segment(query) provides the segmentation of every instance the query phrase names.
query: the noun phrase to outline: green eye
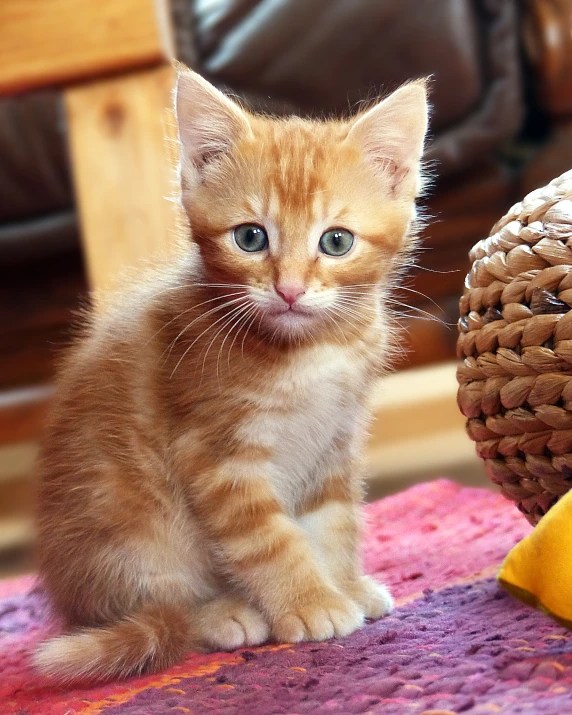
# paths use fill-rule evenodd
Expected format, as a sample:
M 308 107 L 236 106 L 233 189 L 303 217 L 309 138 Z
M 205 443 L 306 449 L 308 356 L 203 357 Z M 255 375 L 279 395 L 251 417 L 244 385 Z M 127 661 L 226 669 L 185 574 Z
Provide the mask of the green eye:
M 321 251 L 325 254 L 332 256 L 342 256 L 349 252 L 354 242 L 354 235 L 349 231 L 342 228 L 336 228 L 326 232 L 321 236 L 319 244 Z
M 244 224 L 234 228 L 234 239 L 236 243 L 243 251 L 250 252 L 259 252 L 265 250 L 268 245 L 268 237 L 266 231 L 260 226 L 253 224 Z

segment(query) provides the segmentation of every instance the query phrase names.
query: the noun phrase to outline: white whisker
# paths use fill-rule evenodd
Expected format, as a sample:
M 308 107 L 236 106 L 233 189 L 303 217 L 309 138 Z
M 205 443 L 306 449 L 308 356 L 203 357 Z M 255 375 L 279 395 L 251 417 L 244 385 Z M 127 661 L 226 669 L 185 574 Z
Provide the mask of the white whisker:
M 254 304 L 245 314 L 237 329 L 234 337 L 229 347 L 227 357 L 227 364 L 230 371 L 230 359 L 233 348 L 239 335 L 243 328 L 246 324 L 251 316 L 255 317 L 258 310 L 258 307 Z M 245 338 L 248 331 L 248 327 L 245 333 Z
M 241 356 L 244 361 L 244 346 L 246 338 L 250 329 L 252 325 L 256 319 L 259 313 L 259 308 L 255 305 L 255 311 L 253 316 L 250 322 L 247 326 L 245 330 L 243 338 L 241 344 Z M 259 327 L 260 329 L 260 324 Z
M 230 327 L 221 343 L 218 354 L 217 359 L 216 368 L 217 376 L 217 380 L 219 377 L 219 366 L 220 360 L 224 346 L 227 340 L 236 326 L 240 324 L 244 319 L 244 312 L 240 312 L 237 318 Z M 246 308 L 246 312 L 247 316 L 250 315 L 251 309 L 252 311 L 252 306 Z M 230 360 L 230 347 L 229 349 L 228 360 Z
M 182 361 L 197 342 L 204 335 L 216 325 L 229 316 L 225 314 L 212 323 L 208 325 L 206 329 L 200 333 L 186 349 L 182 355 L 179 359 L 172 372 L 170 378 L 172 378 L 179 366 Z M 242 298 L 230 302 L 235 303 L 239 300 L 247 301 L 249 300 L 247 295 Z M 233 311 L 237 309 L 234 307 Z M 223 307 L 227 307 L 226 305 Z
M 407 286 L 402 285 L 397 289 L 397 293 L 402 290 L 408 292 L 418 295 L 431 303 L 441 311 L 442 309 L 437 302 L 428 296 L 418 290 L 407 287 Z
M 201 377 L 201 381 L 203 375 L 206 364 L 206 360 L 209 352 L 212 346 L 217 338 L 234 319 L 236 316 L 241 314 L 244 307 L 243 305 L 235 307 L 227 316 L 224 316 L 228 319 L 223 323 L 210 342 L 204 355 L 202 364 Z M 219 366 L 217 360 L 217 380 L 219 380 Z
M 248 299 L 248 296 L 244 296 L 228 301 L 207 311 L 202 313 L 193 320 L 182 329 L 170 344 L 163 352 L 163 355 L 168 349 L 168 354 L 170 355 L 177 341 L 197 322 L 214 313 L 231 306 L 243 300 Z
M 174 317 L 168 321 L 157 331 L 148 339 L 146 345 L 150 343 L 156 336 L 171 324 L 182 317 L 184 315 L 190 312 L 195 310 L 200 307 L 216 300 L 221 300 L 225 298 L 242 294 L 238 291 L 226 294 L 221 296 L 217 296 L 190 307 L 182 311 Z
M 329 319 L 338 330 L 342 336 L 347 349 L 349 347 L 346 336 L 336 320 L 336 314 L 333 310 L 331 306 L 325 308 L 326 313 L 325 317 Z M 332 316 L 333 313 L 333 318 Z
M 448 323 L 444 321 L 437 316 L 416 306 L 412 306 L 392 298 L 387 299 L 388 304 L 417 312 L 419 314 L 418 318 L 419 317 L 423 316 L 424 319 L 438 323 L 450 328 L 456 325 L 453 323 Z
M 415 263 L 404 263 L 402 267 L 414 269 L 436 274 L 445 275 L 459 273 L 460 269 L 443 270 L 443 271 L 426 267 Z
M 332 309 L 335 310 L 338 315 L 343 318 L 350 322 L 346 317 L 347 316 L 351 317 L 354 320 L 365 327 L 369 327 L 371 324 L 371 320 L 369 323 L 363 318 L 365 317 L 359 314 L 359 313 L 348 306 L 340 302 L 339 306 L 332 306 Z

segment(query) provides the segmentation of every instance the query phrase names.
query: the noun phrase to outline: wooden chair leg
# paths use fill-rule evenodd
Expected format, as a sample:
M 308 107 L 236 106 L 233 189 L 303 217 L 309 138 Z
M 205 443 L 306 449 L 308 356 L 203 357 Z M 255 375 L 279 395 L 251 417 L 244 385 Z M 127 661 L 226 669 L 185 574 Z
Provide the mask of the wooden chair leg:
M 122 270 L 156 254 L 167 255 L 178 246 L 182 216 L 175 198 L 178 192 L 176 171 L 177 159 L 176 129 L 171 107 L 174 70 L 165 64 L 157 68 L 68 88 L 65 94 L 74 178 L 81 220 L 83 242 L 91 286 L 98 290 L 111 287 Z

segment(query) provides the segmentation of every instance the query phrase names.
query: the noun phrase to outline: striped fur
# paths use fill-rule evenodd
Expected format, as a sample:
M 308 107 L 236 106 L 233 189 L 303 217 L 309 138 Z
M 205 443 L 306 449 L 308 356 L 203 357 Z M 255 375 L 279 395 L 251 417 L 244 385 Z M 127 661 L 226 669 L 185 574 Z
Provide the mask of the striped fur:
M 361 495 L 360 456 L 368 421 L 367 396 L 373 381 L 386 367 L 394 337 L 386 292 L 413 244 L 414 201 L 420 186 L 420 161 L 427 114 L 424 84 L 411 83 L 357 118 L 341 122 L 310 122 L 295 118 L 280 120 L 249 115 L 192 72 L 181 69 L 177 105 L 182 151 L 182 198 L 194 239 L 176 260 L 140 275 L 93 317 L 62 365 L 54 407 L 41 454 L 38 507 L 40 573 L 56 609 L 67 620 L 68 633 L 42 645 L 35 662 L 42 672 L 61 680 L 104 679 L 163 668 L 182 658 L 189 648 L 233 648 L 261 643 L 270 637 L 283 642 L 344 636 L 361 625 L 365 616 L 378 618 L 392 607 L 388 591 L 360 574 L 357 552 Z M 232 227 L 245 222 L 264 225 L 269 237 L 269 250 L 254 254 L 242 252 L 232 240 Z M 332 258 L 317 251 L 321 233 L 335 226 L 351 230 L 357 241 L 346 257 Z M 275 288 L 280 280 L 303 286 L 299 312 L 289 311 Z

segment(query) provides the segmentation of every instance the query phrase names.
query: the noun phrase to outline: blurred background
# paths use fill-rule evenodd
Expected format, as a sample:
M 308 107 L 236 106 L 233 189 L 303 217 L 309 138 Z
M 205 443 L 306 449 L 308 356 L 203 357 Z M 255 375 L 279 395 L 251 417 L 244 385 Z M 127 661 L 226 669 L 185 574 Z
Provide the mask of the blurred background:
M 109 88 L 120 76 L 137 89 L 145 73 L 165 67 L 174 56 L 258 109 L 309 116 L 344 115 L 360 101 L 391 90 L 410 78 L 432 75 L 433 118 L 427 160 L 434 180 L 423 206 L 429 218 L 418 263 L 402 293 L 404 337 L 398 372 L 375 399 L 381 425 L 375 424 L 369 455 L 372 497 L 436 473 L 477 482 L 481 473 L 456 408 L 454 371 L 457 307 L 468 265 L 468 252 L 517 199 L 572 166 L 572 0 L 171 0 L 2 0 L 0 7 L 0 573 L 29 569 L 30 513 L 34 458 L 60 349 L 67 344 L 78 307 L 89 302 L 88 290 L 100 281 L 106 258 L 123 238 L 92 230 L 94 218 L 123 205 L 129 223 L 130 180 L 113 169 L 118 154 L 97 147 L 97 136 L 84 129 L 82 110 L 105 96 L 101 132 L 119 134 L 123 143 L 133 142 L 135 160 L 154 139 L 151 119 L 163 111 L 160 98 L 137 104 L 137 122 L 129 124 L 130 105 L 118 89 L 110 106 Z M 158 193 L 155 174 L 142 167 L 136 178 L 149 194 Z M 113 174 L 120 188 L 105 184 Z

